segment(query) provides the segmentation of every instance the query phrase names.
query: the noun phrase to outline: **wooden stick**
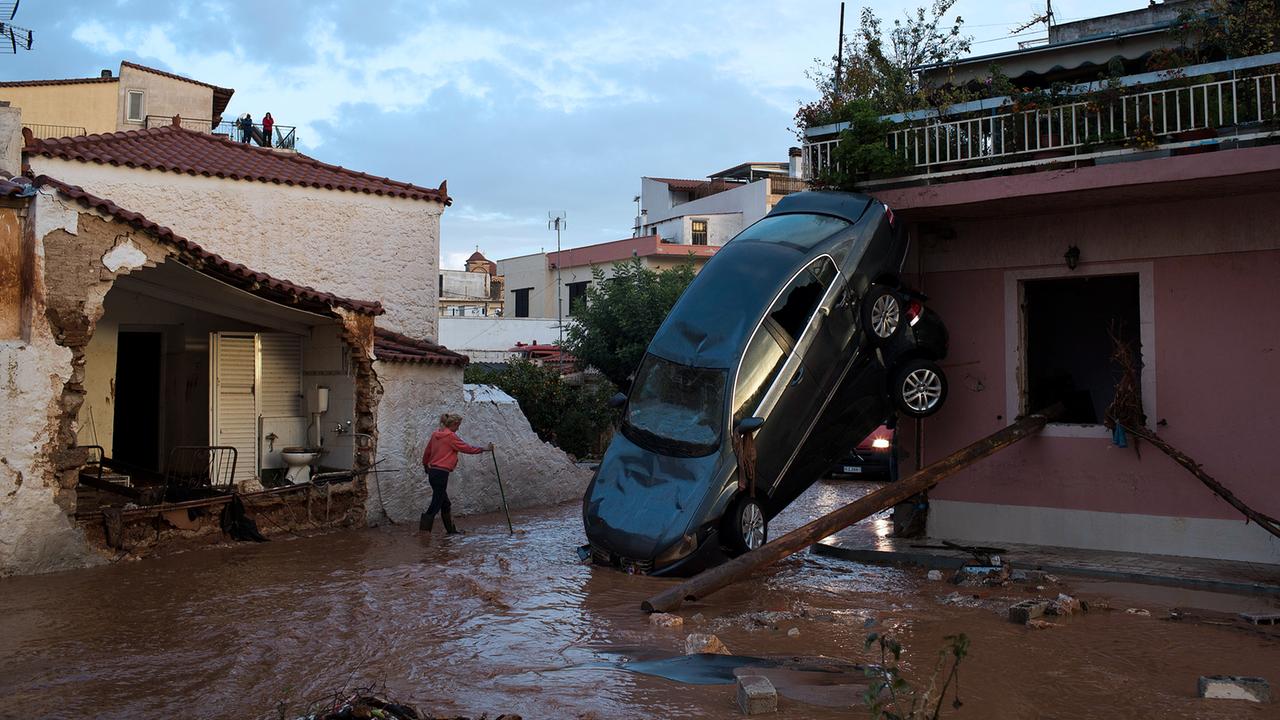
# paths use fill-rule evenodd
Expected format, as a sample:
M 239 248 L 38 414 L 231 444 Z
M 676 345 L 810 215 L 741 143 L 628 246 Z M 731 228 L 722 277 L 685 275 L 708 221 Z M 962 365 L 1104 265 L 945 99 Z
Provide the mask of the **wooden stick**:
M 1022 418 L 1013 424 L 954 453 L 920 470 L 903 480 L 889 484 L 833 512 L 818 518 L 758 548 L 717 567 L 712 568 L 644 601 L 641 608 L 647 612 L 668 612 L 678 608 L 687 600 L 697 600 L 746 576 L 759 567 L 770 564 L 806 548 L 828 536 L 879 511 L 890 507 L 932 487 L 940 481 L 1001 449 L 1038 432 L 1050 420 L 1063 412 L 1060 405 L 1049 410 Z
M 1163 452 L 1194 475 L 1205 485 L 1248 518 L 1276 537 L 1280 537 L 1280 521 L 1256 511 L 1237 498 L 1233 493 L 1201 469 L 1200 465 L 1191 458 L 1178 450 L 1146 428 L 1134 428 L 1124 424 L 1125 431 L 1148 442 Z

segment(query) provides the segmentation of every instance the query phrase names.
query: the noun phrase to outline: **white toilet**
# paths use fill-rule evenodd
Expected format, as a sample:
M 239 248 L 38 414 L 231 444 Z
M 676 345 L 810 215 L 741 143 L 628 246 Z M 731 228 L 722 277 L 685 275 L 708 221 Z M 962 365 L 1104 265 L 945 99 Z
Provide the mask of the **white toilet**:
M 318 450 L 300 447 L 285 447 L 280 454 L 282 459 L 288 468 L 285 475 L 285 481 L 294 484 L 306 483 L 310 480 L 311 470 L 310 466 L 320 454 Z

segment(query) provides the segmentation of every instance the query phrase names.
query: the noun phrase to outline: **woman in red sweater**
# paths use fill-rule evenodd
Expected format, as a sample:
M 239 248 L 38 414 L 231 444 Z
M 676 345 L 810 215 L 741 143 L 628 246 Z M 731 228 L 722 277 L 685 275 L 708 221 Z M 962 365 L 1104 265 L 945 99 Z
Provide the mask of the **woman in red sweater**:
M 485 448 L 468 445 L 456 433 L 462 421 L 462 416 L 446 412 L 440 418 L 440 426 L 432 435 L 423 454 L 423 463 L 432 491 L 432 498 L 427 511 L 420 516 L 420 532 L 431 532 L 435 515 L 439 512 L 447 534 L 457 534 L 451 515 L 451 503 L 447 495 L 448 474 L 457 466 L 458 453 L 477 454 L 493 450 L 492 442 Z

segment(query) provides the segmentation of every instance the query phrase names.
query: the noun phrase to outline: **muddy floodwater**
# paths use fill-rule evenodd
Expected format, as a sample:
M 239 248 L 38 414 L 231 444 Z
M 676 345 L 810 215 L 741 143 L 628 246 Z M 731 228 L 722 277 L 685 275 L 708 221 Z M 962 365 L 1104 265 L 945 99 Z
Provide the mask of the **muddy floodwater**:
M 1275 600 L 1068 581 L 1041 592 L 1027 586 L 973 590 L 957 601 L 955 585 L 927 580 L 924 571 L 861 565 L 804 553 L 681 610 L 684 629 L 652 628 L 638 603 L 672 582 L 579 565 L 573 549 L 583 541 L 578 505 L 515 514 L 517 535 L 509 537 L 501 516 L 461 518 L 466 536 L 423 538 L 410 527 L 398 526 L 214 549 L 57 575 L 0 579 L 0 718 L 280 718 L 296 716 L 309 702 L 343 687 L 385 683 L 388 693 L 438 714 L 518 713 L 527 718 L 736 718 L 732 685 L 694 685 L 618 669 L 626 661 L 654 661 L 682 653 L 687 632 L 715 632 L 734 654 L 754 656 L 823 656 L 867 663 L 864 622 L 872 618 L 902 639 L 908 672 L 925 675 L 946 635 L 962 632 L 971 637 L 971 651 L 961 670 L 961 707 L 944 718 L 1280 718 L 1280 706 L 1194 698 L 1198 675 L 1261 675 L 1280 686 L 1280 641 L 1264 635 L 1163 620 L 1169 607 L 1183 603 L 1224 610 L 1276 608 Z M 1106 601 L 1114 608 L 1059 620 L 1054 628 L 1035 630 L 1012 624 L 999 612 L 1014 600 L 1066 591 Z M 816 485 L 769 528 L 774 536 L 867 491 L 869 484 L 831 481 Z M 859 697 L 835 698 L 817 692 L 805 703 L 803 689 L 780 700 L 779 718 L 867 718 Z

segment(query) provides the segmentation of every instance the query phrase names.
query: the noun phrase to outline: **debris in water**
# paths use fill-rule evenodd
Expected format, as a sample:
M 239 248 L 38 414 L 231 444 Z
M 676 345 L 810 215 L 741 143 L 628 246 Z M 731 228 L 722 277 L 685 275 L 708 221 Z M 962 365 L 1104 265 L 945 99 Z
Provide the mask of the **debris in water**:
M 1261 703 L 1269 703 L 1271 699 L 1271 693 L 1267 681 L 1260 677 L 1253 677 L 1219 675 L 1215 676 L 1200 676 L 1198 683 L 1198 697 L 1212 699 L 1225 699 L 1244 700 Z
M 710 654 L 731 655 L 730 651 L 716 635 L 695 633 L 687 635 L 685 646 L 685 655 L 704 654 Z
M 662 628 L 678 628 L 683 626 L 684 622 L 682 616 L 666 613 L 654 613 L 649 616 L 650 626 Z
M 1050 609 L 1050 602 L 1041 600 L 1026 600 L 1009 607 L 1008 614 L 1010 621 L 1022 624 L 1028 624 L 1033 620 L 1042 616 Z
M 738 677 L 737 686 L 737 704 L 742 713 L 746 715 L 754 715 L 777 712 L 777 692 L 768 678 L 760 675 L 743 675 Z
M 941 571 L 936 569 L 928 570 L 927 579 L 931 581 L 941 581 L 943 578 Z
M 1077 599 L 1066 594 L 1059 594 L 1055 600 L 1049 602 L 1045 613 L 1052 615 L 1065 616 L 1072 615 L 1083 611 L 1082 603 Z
M 1128 608 L 1125 612 L 1129 614 L 1147 617 L 1151 615 L 1150 611 L 1145 609 L 1135 608 Z
M 296 720 L 346 720 L 374 718 L 384 720 L 471 720 L 464 717 L 427 715 L 407 703 L 401 703 L 388 699 L 383 692 L 378 692 L 371 688 L 361 688 L 353 691 L 341 691 L 326 699 L 313 704 L 306 715 L 301 716 Z M 521 720 L 520 715 L 510 714 L 500 714 L 493 720 Z M 486 720 L 487 715 L 482 715 L 478 720 Z
M 1028 628 L 1041 630 L 1060 627 L 1056 624 L 1045 620 L 1033 619 L 1035 620 L 1030 620 L 1025 623 Z
M 800 631 L 797 627 L 793 627 L 788 630 L 787 635 L 790 637 L 797 637 L 800 635 Z

